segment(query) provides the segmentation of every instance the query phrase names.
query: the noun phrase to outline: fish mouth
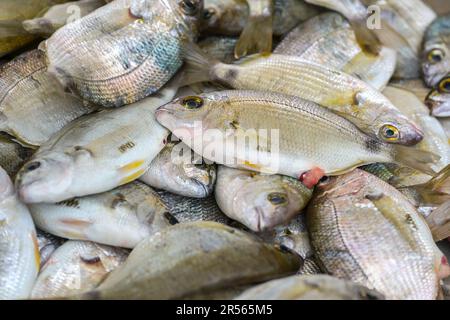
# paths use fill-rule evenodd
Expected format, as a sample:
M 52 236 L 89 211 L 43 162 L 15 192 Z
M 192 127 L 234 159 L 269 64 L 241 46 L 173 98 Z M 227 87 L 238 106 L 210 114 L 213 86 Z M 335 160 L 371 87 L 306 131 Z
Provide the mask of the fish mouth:
M 193 182 L 195 186 L 194 189 L 195 197 L 203 198 L 207 197 L 210 193 L 210 188 L 206 185 L 200 181 L 196 180 L 197 179 L 192 179 L 192 183 Z

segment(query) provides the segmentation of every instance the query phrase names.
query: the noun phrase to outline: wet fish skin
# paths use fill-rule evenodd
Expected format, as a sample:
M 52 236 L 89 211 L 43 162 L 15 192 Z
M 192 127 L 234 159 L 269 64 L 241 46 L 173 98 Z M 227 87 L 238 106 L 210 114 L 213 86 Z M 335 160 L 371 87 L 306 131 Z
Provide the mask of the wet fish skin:
M 270 281 L 253 287 L 245 291 L 234 300 L 384 300 L 383 296 L 379 293 L 375 291 L 349 281 L 340 279 L 327 275 L 308 275 L 300 276 L 296 275 Z
M 117 247 L 133 248 L 143 239 L 171 225 L 171 217 L 162 201 L 155 191 L 141 182 L 133 182 L 104 193 L 68 200 L 54 204 L 41 203 L 29 205 L 30 211 L 38 228 L 60 237 L 75 240 L 84 240 Z
M 312 245 L 318 259 L 327 272 L 340 278 L 351 280 L 378 291 L 388 299 L 437 299 L 440 279 L 450 275 L 450 267 L 435 244 L 428 226 L 410 202 L 396 189 L 366 172 L 358 169 L 339 177 L 334 177 L 318 186 L 318 192 L 308 208 L 307 223 Z
M 37 229 L 37 239 L 39 248 L 40 256 L 40 269 L 41 271 L 44 264 L 45 264 L 56 249 L 62 245 L 65 241 L 64 239 L 60 238 L 41 230 Z
M 234 169 L 219 165 L 217 183 L 215 189 L 215 195 L 218 205 L 226 215 L 232 219 L 236 220 L 255 232 L 259 232 L 272 229 L 278 225 L 285 224 L 301 211 L 307 204 L 312 195 L 312 190 L 307 188 L 298 180 L 288 177 L 277 175 L 263 175 L 250 171 Z
M 216 179 L 216 168 L 214 164 L 206 164 L 200 159 L 202 163 L 196 164 L 196 156 L 184 143 L 176 142 L 169 142 L 152 162 L 144 175 L 138 179 L 150 186 L 184 196 L 188 197 L 203 198 L 208 196 L 212 193 Z M 183 151 L 183 155 L 179 154 Z
M 234 49 L 237 42 L 238 38 L 234 37 L 220 36 L 212 36 L 206 38 L 198 43 L 199 47 L 206 53 L 210 56 L 216 59 L 226 63 L 231 63 L 235 61 L 234 53 Z
M 299 268 L 300 264 L 299 258 L 295 255 L 264 243 L 252 235 L 224 225 L 212 222 L 196 222 L 175 225 L 140 243 L 131 253 L 125 264 L 113 271 L 103 283 L 95 290 L 79 298 L 114 299 L 181 299 L 201 293 L 206 293 L 214 291 L 276 278 L 291 274 Z
M 9 176 L 14 177 L 17 172 L 21 167 L 33 154 L 33 150 L 29 148 L 26 148 L 6 137 L 0 135 L 0 166 L 7 172 Z
M 50 137 L 72 121 L 85 114 L 93 112 L 98 107 L 84 103 L 77 97 L 64 91 L 64 89 L 54 77 L 46 71 L 45 54 L 39 50 L 32 50 L 21 55 L 0 67 L 0 130 L 12 135 L 21 143 L 27 146 L 38 146 L 47 141 Z
M 0 168 L 0 275 L 0 300 L 20 299 L 24 299 L 28 298 L 40 267 L 40 257 L 38 244 L 36 236 L 36 230 L 30 214 L 26 206 L 22 203 L 19 200 L 11 180 L 5 171 Z
M 195 41 L 197 32 L 197 22 L 202 10 L 203 0 L 138 0 L 130 2 L 126 0 L 114 0 L 90 14 L 61 28 L 48 39 L 43 47 L 47 54 L 50 72 L 56 75 L 63 84 L 87 100 L 105 107 L 118 107 L 138 101 L 156 92 L 171 79 L 182 65 L 183 41 Z
M 176 85 L 170 85 L 161 91 L 159 96 L 150 97 L 132 105 L 118 109 L 106 110 L 84 117 L 73 122 L 55 135 L 39 149 L 17 174 L 16 183 L 21 199 L 27 203 L 39 203 L 44 202 L 55 203 L 77 197 L 104 192 L 133 181 L 143 175 L 151 162 L 165 145 L 168 131 L 156 122 L 153 113 L 156 108 L 173 98 L 177 89 Z
M 35 299 L 56 298 L 60 298 L 80 293 L 94 289 L 112 271 L 124 263 L 128 255 L 128 251 L 124 249 L 101 245 L 93 242 L 85 241 L 73 241 L 71 240 L 66 242 L 55 251 L 47 262 L 43 267 L 36 281 L 31 294 L 31 298 Z

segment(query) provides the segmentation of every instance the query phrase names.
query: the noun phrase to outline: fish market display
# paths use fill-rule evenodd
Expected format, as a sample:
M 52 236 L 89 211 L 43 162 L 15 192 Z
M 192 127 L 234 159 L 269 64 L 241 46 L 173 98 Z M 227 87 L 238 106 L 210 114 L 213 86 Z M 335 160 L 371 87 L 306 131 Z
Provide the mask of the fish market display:
M 84 241 L 68 241 L 54 251 L 47 263 L 43 267 L 38 277 L 31 293 L 31 298 L 35 299 L 52 298 L 58 298 L 91 290 L 98 286 L 108 274 L 122 264 L 128 256 L 128 251 L 121 249 L 97 244 L 92 242 Z
M 157 91 L 172 78 L 182 64 L 182 41 L 196 39 L 197 20 L 202 11 L 202 0 L 143 0 L 139 1 L 115 0 L 90 14 L 61 28 L 47 40 L 44 47 L 49 63 L 49 71 L 55 74 L 63 84 L 76 92 L 86 100 L 107 107 L 118 107 L 138 101 Z
M 52 234 L 69 239 L 94 241 L 98 243 L 127 248 L 134 248 L 140 241 L 170 225 L 168 212 L 160 198 L 151 188 L 140 182 L 134 182 L 104 193 L 79 198 L 75 198 L 54 204 L 45 203 L 29 205 L 30 211 L 37 227 Z

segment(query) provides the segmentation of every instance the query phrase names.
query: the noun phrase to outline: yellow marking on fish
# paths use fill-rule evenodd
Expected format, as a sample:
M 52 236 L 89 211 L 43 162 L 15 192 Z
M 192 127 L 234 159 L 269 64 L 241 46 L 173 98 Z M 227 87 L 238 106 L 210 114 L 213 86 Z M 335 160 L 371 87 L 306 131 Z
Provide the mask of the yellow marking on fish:
M 244 165 L 254 169 L 259 170 L 261 169 L 261 166 L 257 164 L 254 164 L 246 160 L 247 161 L 244 161 L 243 165 L 244 163 Z
M 36 233 L 33 232 L 31 235 L 34 247 L 35 263 L 37 267 L 38 272 L 40 268 L 41 259 L 40 256 L 39 246 L 37 238 Z
M 358 93 L 353 92 L 349 92 L 349 93 L 344 95 L 344 94 L 333 96 L 326 99 L 322 100 L 321 104 L 325 106 L 352 106 L 352 108 L 355 104 L 355 95 Z
M 126 177 L 120 181 L 120 183 L 121 185 L 126 184 L 133 181 L 137 179 L 144 174 L 146 170 L 145 169 L 141 169 L 136 172 Z
M 139 168 L 144 164 L 144 160 L 138 160 L 124 166 L 119 169 L 122 172 L 126 174 Z

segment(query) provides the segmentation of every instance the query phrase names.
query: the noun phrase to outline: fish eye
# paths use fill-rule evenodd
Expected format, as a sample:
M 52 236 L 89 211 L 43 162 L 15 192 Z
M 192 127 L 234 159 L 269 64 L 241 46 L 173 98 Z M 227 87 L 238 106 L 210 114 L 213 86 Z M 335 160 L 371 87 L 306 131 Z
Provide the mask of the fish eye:
M 394 141 L 398 140 L 400 136 L 399 131 L 397 128 L 391 125 L 385 125 L 381 127 L 380 132 L 382 138 L 388 141 Z
M 214 14 L 215 16 L 216 11 L 214 10 L 216 9 L 210 8 L 203 10 L 203 18 L 206 20 L 210 19 Z
M 287 198 L 285 194 L 277 193 L 270 193 L 267 198 L 273 205 L 282 205 L 287 204 Z
M 182 102 L 181 102 L 184 107 L 188 109 L 197 109 L 203 106 L 203 99 L 197 96 L 188 96 L 183 99 Z
M 445 55 L 444 51 L 440 49 L 432 49 L 428 54 L 428 61 L 431 63 L 438 63 L 442 61 L 444 59 Z
M 37 169 L 41 166 L 41 163 L 36 161 L 34 162 L 32 162 L 27 165 L 26 164 L 25 170 L 29 172 L 32 171 L 36 170 Z
M 450 77 L 448 77 L 441 80 L 441 81 L 438 86 L 439 86 L 439 91 L 442 93 L 450 93 Z
M 200 1 L 196 0 L 183 0 L 180 2 L 180 6 L 185 14 L 192 16 L 196 14 L 198 11 L 200 7 Z

